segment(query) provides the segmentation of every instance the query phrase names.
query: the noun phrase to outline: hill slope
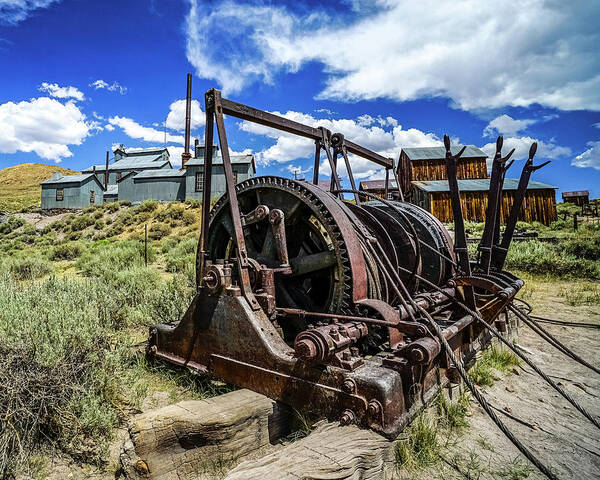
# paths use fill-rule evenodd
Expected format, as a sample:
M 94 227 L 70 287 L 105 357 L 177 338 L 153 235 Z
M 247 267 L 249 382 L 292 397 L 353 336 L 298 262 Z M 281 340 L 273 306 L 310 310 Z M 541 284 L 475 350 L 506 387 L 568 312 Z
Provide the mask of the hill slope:
M 53 173 L 57 171 L 65 175 L 79 173 L 74 171 L 53 165 L 48 165 L 37 163 L 26 163 L 7 168 L 0 170 L 0 212 L 17 212 L 24 208 L 34 205 L 38 205 L 40 201 L 41 190 L 40 183 L 50 177 Z

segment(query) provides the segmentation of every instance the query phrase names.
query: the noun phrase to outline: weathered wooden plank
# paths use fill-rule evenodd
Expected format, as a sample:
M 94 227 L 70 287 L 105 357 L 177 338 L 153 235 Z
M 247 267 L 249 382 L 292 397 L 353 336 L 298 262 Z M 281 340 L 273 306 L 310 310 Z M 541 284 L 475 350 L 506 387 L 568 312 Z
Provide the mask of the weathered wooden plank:
M 242 462 L 226 476 L 226 480 L 309 480 L 313 479 L 342 480 L 383 480 L 393 478 L 393 461 L 394 457 L 393 444 L 376 433 L 353 426 L 342 427 L 338 424 L 328 423 L 320 426 L 308 436 L 257 460 Z
M 120 457 L 123 471 L 127 479 L 184 480 L 212 478 L 245 457 L 270 444 L 289 431 L 289 409 L 264 396 L 248 390 L 238 390 L 221 396 L 205 400 L 185 401 L 139 415 L 130 422 L 129 429 L 130 438 L 123 446 Z

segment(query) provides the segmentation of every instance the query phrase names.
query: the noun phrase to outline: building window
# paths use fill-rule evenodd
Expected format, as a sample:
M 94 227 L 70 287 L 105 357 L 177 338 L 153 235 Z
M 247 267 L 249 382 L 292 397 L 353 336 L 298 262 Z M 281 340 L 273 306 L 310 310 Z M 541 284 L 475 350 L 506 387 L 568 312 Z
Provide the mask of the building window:
M 64 189 L 62 188 L 56 190 L 56 201 L 63 201 L 64 199 Z
M 387 200 L 394 200 L 394 195 L 393 193 L 388 191 L 387 198 Z
M 90 204 L 94 204 L 95 202 L 95 192 L 94 190 L 90 190 L 89 195 L 89 202 Z
M 195 191 L 198 192 L 202 192 L 203 190 L 204 176 L 203 172 L 196 172 L 195 179 Z
M 117 181 L 121 180 L 122 176 L 122 172 L 117 172 L 116 175 L 116 181 L 119 182 Z

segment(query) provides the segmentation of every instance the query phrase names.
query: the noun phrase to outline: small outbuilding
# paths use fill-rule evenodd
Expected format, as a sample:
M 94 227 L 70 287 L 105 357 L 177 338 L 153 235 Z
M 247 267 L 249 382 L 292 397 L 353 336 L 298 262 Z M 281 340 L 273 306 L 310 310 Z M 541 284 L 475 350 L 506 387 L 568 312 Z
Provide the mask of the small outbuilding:
M 411 202 L 423 208 L 433 214 L 442 222 L 452 222 L 453 218 L 448 181 L 444 180 L 413 181 L 413 192 Z M 555 196 L 556 187 L 531 180 L 528 185 L 519 219 L 528 222 L 537 221 L 547 225 L 557 219 Z M 490 186 L 490 179 L 458 179 L 463 215 L 466 220 L 481 222 L 485 220 L 488 193 Z M 502 198 L 501 222 L 504 223 L 513 203 L 519 180 L 512 178 L 507 178 L 504 182 Z
M 375 195 L 381 198 L 385 198 L 385 180 L 371 180 L 369 181 L 361 181 L 359 185 L 359 191 L 361 191 Z M 397 189 L 397 184 L 395 180 L 391 179 L 388 182 L 388 189 L 387 200 L 395 200 L 399 199 L 399 193 Z
M 52 175 L 49 179 L 41 182 L 41 206 L 42 210 L 58 209 L 81 209 L 96 204 L 103 203 L 104 187 L 98 178 L 94 173 L 87 173 L 75 175 L 62 175 L 57 172 Z
M 585 190 L 583 191 L 577 191 L 563 192 L 562 195 L 563 202 L 573 203 L 580 206 L 589 204 L 589 191 Z
M 399 177 L 409 175 L 408 181 L 439 180 L 447 180 L 445 161 L 445 146 L 433 147 L 403 148 L 400 154 L 398 165 L 399 165 L 398 173 Z M 462 155 L 457 171 L 457 179 L 479 179 L 488 178 L 487 167 L 486 163 L 487 155 L 480 149 L 473 145 L 467 145 Z M 454 154 L 459 152 L 462 146 L 452 146 L 450 151 Z

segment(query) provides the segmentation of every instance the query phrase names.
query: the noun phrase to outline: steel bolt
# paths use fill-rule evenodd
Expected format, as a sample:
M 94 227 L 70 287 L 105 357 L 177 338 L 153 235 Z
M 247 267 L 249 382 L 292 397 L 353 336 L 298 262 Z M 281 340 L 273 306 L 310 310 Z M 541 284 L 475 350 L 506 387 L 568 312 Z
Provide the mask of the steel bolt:
M 348 379 L 346 380 L 345 380 L 342 387 L 343 391 L 347 392 L 348 393 L 353 393 L 355 390 L 355 383 L 353 380 L 349 379 Z
M 372 400 L 368 405 L 368 412 L 369 416 L 374 417 L 378 416 L 380 413 L 382 408 L 380 403 L 376 400 Z
M 340 419 L 340 424 L 343 426 L 348 425 L 355 422 L 355 415 L 352 410 L 345 410 L 342 414 L 341 418 Z

